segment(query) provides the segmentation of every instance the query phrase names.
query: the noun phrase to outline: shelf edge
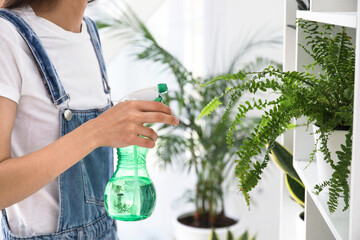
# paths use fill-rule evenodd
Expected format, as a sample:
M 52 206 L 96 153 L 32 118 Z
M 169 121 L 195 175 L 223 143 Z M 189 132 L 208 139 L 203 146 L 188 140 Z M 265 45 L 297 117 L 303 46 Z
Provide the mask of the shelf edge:
M 329 24 L 347 27 L 352 28 L 356 28 L 357 24 L 357 13 L 355 12 L 319 12 L 301 11 L 297 11 L 297 18 L 301 18 L 307 20 L 319 22 L 327 24 Z

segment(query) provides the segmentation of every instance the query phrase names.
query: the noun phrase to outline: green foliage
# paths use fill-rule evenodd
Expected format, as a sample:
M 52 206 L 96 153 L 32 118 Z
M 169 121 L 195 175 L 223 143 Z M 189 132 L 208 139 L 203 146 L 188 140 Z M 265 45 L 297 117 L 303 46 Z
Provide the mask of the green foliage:
M 340 160 L 336 165 L 331 158 L 327 145 L 328 136 L 339 126 L 352 126 L 353 111 L 355 60 L 355 50 L 350 38 L 347 34 L 345 28 L 340 32 L 333 35 L 334 25 L 319 25 L 314 22 L 299 20 L 298 25 L 305 32 L 307 43 L 302 47 L 314 60 L 314 64 L 305 66 L 306 72 L 283 72 L 271 66 L 260 72 L 245 72 L 240 70 L 237 74 L 226 74 L 217 77 L 204 86 L 210 86 L 219 82 L 237 82 L 235 86 L 216 96 L 217 100 L 224 103 L 224 99 L 234 98 L 234 94 L 241 95 L 245 92 L 255 93 L 259 92 L 274 93 L 277 99 L 267 102 L 254 98 L 252 102 L 241 103 L 237 105 L 236 101 L 230 101 L 228 108 L 237 107 L 237 113 L 230 126 L 227 137 L 228 144 L 237 148 L 235 155 L 237 156 L 236 174 L 239 179 L 239 186 L 249 206 L 249 192 L 257 185 L 263 171 L 267 166 L 269 159 L 268 154 L 274 146 L 275 139 L 291 126 L 289 121 L 293 118 L 307 117 L 307 126 L 314 123 L 321 128 L 321 150 L 325 154 L 325 159 L 335 171 L 328 183 L 324 183 L 330 186 L 330 195 L 328 204 L 330 212 L 334 212 L 338 205 L 339 195 L 344 194 L 345 210 L 349 207 L 349 187 L 347 179 L 351 162 L 352 128 L 347 133 L 346 143 L 342 146 L 342 150 L 336 153 Z M 241 146 L 232 144 L 236 138 L 233 134 L 246 118 L 248 112 L 254 109 L 263 110 L 261 122 L 253 129 L 250 137 Z M 200 116 L 206 116 L 215 111 L 214 107 L 204 108 Z M 264 152 L 266 142 L 269 146 L 262 161 L 253 158 L 259 156 Z M 318 65 L 321 69 L 321 74 L 317 75 L 310 72 Z M 315 188 L 320 192 L 324 186 L 320 185 Z M 228 118 L 228 113 L 225 111 L 224 118 Z
M 293 166 L 293 157 L 292 153 L 283 146 L 277 142 L 275 142 L 273 147 L 271 151 L 271 157 L 285 173 L 285 179 L 286 185 L 290 194 L 291 198 L 301 206 L 304 207 L 305 195 L 305 187 Z
M 286 185 L 292 199 L 302 207 L 305 207 L 305 189 L 304 185 L 293 178 L 288 174 L 285 174 L 285 179 Z
M 175 128 L 168 125 L 163 125 L 159 127 L 158 149 L 157 153 L 164 167 L 171 165 L 179 166 L 188 171 L 192 170 L 196 173 L 197 181 L 193 192 L 188 199 L 193 201 L 196 209 L 194 217 L 196 224 L 215 226 L 216 220 L 225 216 L 224 203 L 224 195 L 225 179 L 233 173 L 234 157 L 230 156 L 225 139 L 230 119 L 221 119 L 220 112 L 225 111 L 229 116 L 232 111 L 231 102 L 236 102 L 239 98 L 238 94 L 229 100 L 224 99 L 221 103 L 218 99 L 211 100 L 213 96 L 219 95 L 227 89 L 235 88 L 235 83 L 229 80 L 225 83 L 217 82 L 206 88 L 201 87 L 203 83 L 211 80 L 214 76 L 202 77 L 195 77 L 176 57 L 160 46 L 145 25 L 129 8 L 122 8 L 113 2 L 111 12 L 118 12 L 118 16 L 104 12 L 100 13 L 101 19 L 96 23 L 105 31 L 114 32 L 114 37 L 118 37 L 119 41 L 128 35 L 132 38 L 128 41 L 137 47 L 137 59 L 160 63 L 165 69 L 174 75 L 179 90 L 170 90 L 163 103 L 170 105 L 172 109 L 179 108 L 173 112 L 180 120 L 179 126 Z M 243 126 L 237 128 L 237 132 L 232 135 L 237 137 L 233 142 L 239 145 L 243 142 L 254 124 L 252 119 L 248 119 Z M 247 45 L 243 46 L 243 50 L 237 52 L 235 59 L 239 59 L 248 48 L 267 43 L 267 40 L 262 39 L 258 41 L 252 39 Z M 196 120 L 203 108 L 207 108 L 209 112 L 219 112 L 218 117 Z M 245 66 L 250 69 L 263 62 L 259 58 L 256 62 Z M 272 40 L 271 45 L 277 42 Z M 233 62 L 229 68 L 233 68 Z
M 216 233 L 214 228 L 212 228 L 209 240 L 219 240 L 219 239 Z
M 248 232 L 247 230 L 246 232 L 241 235 L 238 239 L 239 240 L 256 240 L 256 236 L 251 237 Z
M 343 211 L 349 208 L 349 203 L 350 193 L 349 185 L 347 179 L 349 178 L 352 153 L 352 129 L 350 129 L 346 135 L 345 144 L 341 144 L 342 151 L 337 151 L 336 154 L 339 160 L 336 166 L 333 161 L 330 157 L 328 150 L 322 148 L 324 151 L 325 158 L 334 170 L 334 172 L 331 179 L 315 186 L 316 193 L 319 194 L 325 187 L 329 187 L 329 197 L 328 204 L 330 212 L 334 212 L 338 206 L 338 200 L 341 195 L 344 199 L 345 205 Z M 323 142 L 327 141 L 324 138 Z
M 248 232 L 249 231 L 245 231 L 242 235 L 237 238 L 236 239 L 239 240 L 256 240 L 256 236 L 250 237 L 250 236 Z M 219 238 L 216 233 L 214 228 L 213 230 L 212 228 L 209 240 L 219 240 Z M 228 230 L 227 232 L 227 236 L 226 240 L 236 240 L 232 232 Z
M 205 106 L 204 110 L 200 115 L 198 118 L 198 120 L 202 117 L 209 114 L 214 111 L 222 104 L 216 96 L 215 98 L 213 98 L 211 102 Z M 207 114 L 202 114 L 205 113 Z
M 276 141 L 273 148 L 272 149 L 271 154 L 272 158 L 285 173 L 289 175 L 294 179 L 300 182 L 301 182 L 301 180 L 293 166 L 293 156 L 291 152 L 282 145 Z
M 234 236 L 233 236 L 232 232 L 228 231 L 227 232 L 227 240 L 234 240 Z

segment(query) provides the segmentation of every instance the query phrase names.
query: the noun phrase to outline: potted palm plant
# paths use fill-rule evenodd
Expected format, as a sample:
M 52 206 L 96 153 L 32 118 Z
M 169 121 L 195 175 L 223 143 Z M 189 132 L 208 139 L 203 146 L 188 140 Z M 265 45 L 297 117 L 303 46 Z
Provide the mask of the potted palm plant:
M 334 25 L 319 25 L 315 22 L 299 20 L 298 24 L 307 36 L 307 45 L 301 46 L 314 60 L 313 64 L 305 66 L 305 72 L 284 72 L 271 66 L 260 72 L 248 72 L 240 71 L 235 74 L 229 74 L 218 76 L 204 86 L 208 86 L 216 83 L 221 80 L 226 81 L 237 81 L 237 86 L 228 89 L 220 95 L 215 96 L 208 106 L 204 108 L 200 117 L 207 115 L 221 105 L 224 98 L 237 98 L 247 91 L 252 93 L 261 92 L 273 93 L 277 97 L 270 101 L 254 98 L 252 102 L 240 103 L 235 117 L 230 125 L 227 140 L 230 146 L 234 146 L 237 150 L 235 154 L 237 158 L 236 174 L 239 179 L 239 187 L 249 205 L 249 193 L 257 184 L 260 179 L 261 175 L 269 160 L 269 155 L 265 154 L 262 161 L 253 161 L 253 157 L 261 155 L 264 151 L 265 145 L 270 144 L 265 153 L 269 153 L 274 146 L 275 139 L 290 127 L 295 127 L 290 123 L 293 118 L 306 117 L 306 125 L 316 124 L 319 128 L 320 142 L 321 148 L 314 151 L 321 151 L 324 155 L 326 163 L 330 165 L 333 170 L 330 179 L 316 186 L 318 192 L 322 191 L 324 187 L 329 186 L 329 197 L 328 206 L 331 213 L 337 209 L 339 198 L 342 194 L 345 203 L 344 212 L 349 206 L 349 187 L 348 178 L 350 173 L 352 140 L 353 101 L 355 60 L 355 51 L 354 46 L 344 27 L 339 33 L 334 33 Z M 262 120 L 253 130 L 251 137 L 241 146 L 233 143 L 236 138 L 233 134 L 237 126 L 241 125 L 247 113 L 254 109 L 263 110 Z M 346 129 L 345 140 L 341 143 L 340 150 L 330 153 L 328 145 L 329 136 L 338 128 Z M 322 69 L 320 75 L 310 72 L 316 65 Z M 224 120 L 228 118 L 228 114 L 224 113 Z M 338 162 L 334 161 L 334 156 L 338 156 Z M 231 104 L 227 108 L 234 108 Z
M 236 86 L 231 82 L 214 84 L 206 89 L 200 85 L 213 78 L 210 76 L 205 78 L 195 77 L 177 58 L 160 46 L 143 22 L 128 8 L 122 9 L 117 5 L 113 5 L 111 12 L 119 10 L 118 14 L 112 15 L 106 12 L 101 13 L 97 25 L 103 31 L 113 31 L 115 36 L 131 36 L 130 43 L 136 45 L 138 50 L 137 59 L 160 63 L 175 76 L 178 90 L 168 92 L 164 103 L 172 106 L 173 109 L 179 109 L 176 113 L 180 121 L 179 127 L 175 128 L 165 125 L 161 126 L 158 142 L 157 155 L 165 167 L 174 164 L 181 166 L 183 170 L 195 171 L 196 181 L 194 189 L 190 189 L 189 199 L 193 204 L 193 211 L 177 217 L 175 229 L 177 234 L 176 240 L 202 240 L 208 240 L 211 232 L 211 228 L 215 228 L 220 239 L 225 239 L 228 228 L 238 235 L 240 222 L 235 218 L 228 216 L 225 211 L 224 198 L 225 182 L 228 177 L 233 175 L 234 167 L 234 160 L 229 154 L 226 141 L 226 133 L 230 120 L 221 122 L 221 117 L 216 117 L 196 121 L 197 117 L 214 95 L 222 94 L 226 89 Z M 258 46 L 267 43 L 280 45 L 282 40 L 274 39 L 267 39 L 255 40 L 248 42 L 248 46 L 242 46 L 241 51 L 236 54 L 233 63 L 240 58 L 248 48 Z M 248 119 L 248 127 L 244 124 L 236 134 L 236 143 L 241 144 L 249 134 L 248 130 L 253 124 L 253 119 Z M 235 65 L 231 63 L 227 73 L 232 72 Z M 219 113 L 226 108 L 219 105 Z M 259 61 L 255 64 L 248 65 L 253 67 L 263 61 Z M 226 103 L 230 104 L 230 98 Z

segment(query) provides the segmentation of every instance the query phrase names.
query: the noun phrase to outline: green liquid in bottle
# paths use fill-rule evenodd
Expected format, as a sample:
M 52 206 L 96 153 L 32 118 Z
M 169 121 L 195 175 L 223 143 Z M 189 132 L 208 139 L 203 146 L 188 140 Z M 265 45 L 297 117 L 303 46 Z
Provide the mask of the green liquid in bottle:
M 104 200 L 106 210 L 109 216 L 117 220 L 126 221 L 135 221 L 148 218 L 152 213 L 155 207 L 156 199 L 156 192 L 153 184 L 149 177 L 146 167 L 146 161 L 145 159 L 148 149 L 134 146 L 118 149 L 118 163 L 117 168 L 113 176 L 109 181 L 105 189 Z
M 128 221 L 135 221 L 145 219 L 151 215 L 153 211 L 155 206 L 156 196 L 155 189 L 153 184 L 149 178 L 140 177 L 136 178 L 132 176 L 127 177 L 115 178 L 110 180 L 107 187 L 107 191 L 105 193 L 105 206 L 109 214 L 109 216 L 117 220 Z

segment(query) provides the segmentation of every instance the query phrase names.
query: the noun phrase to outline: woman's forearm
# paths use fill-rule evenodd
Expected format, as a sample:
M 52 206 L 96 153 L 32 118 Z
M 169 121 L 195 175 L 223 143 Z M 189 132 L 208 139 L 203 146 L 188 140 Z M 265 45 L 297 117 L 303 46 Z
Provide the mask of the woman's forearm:
M 12 158 L 6 159 L 0 162 L 0 210 L 13 204 L 26 198 L 34 193 L 50 182 L 84 157 L 97 147 L 96 131 L 91 124 L 85 124 L 59 139 L 53 143 L 37 151 L 18 158 Z

